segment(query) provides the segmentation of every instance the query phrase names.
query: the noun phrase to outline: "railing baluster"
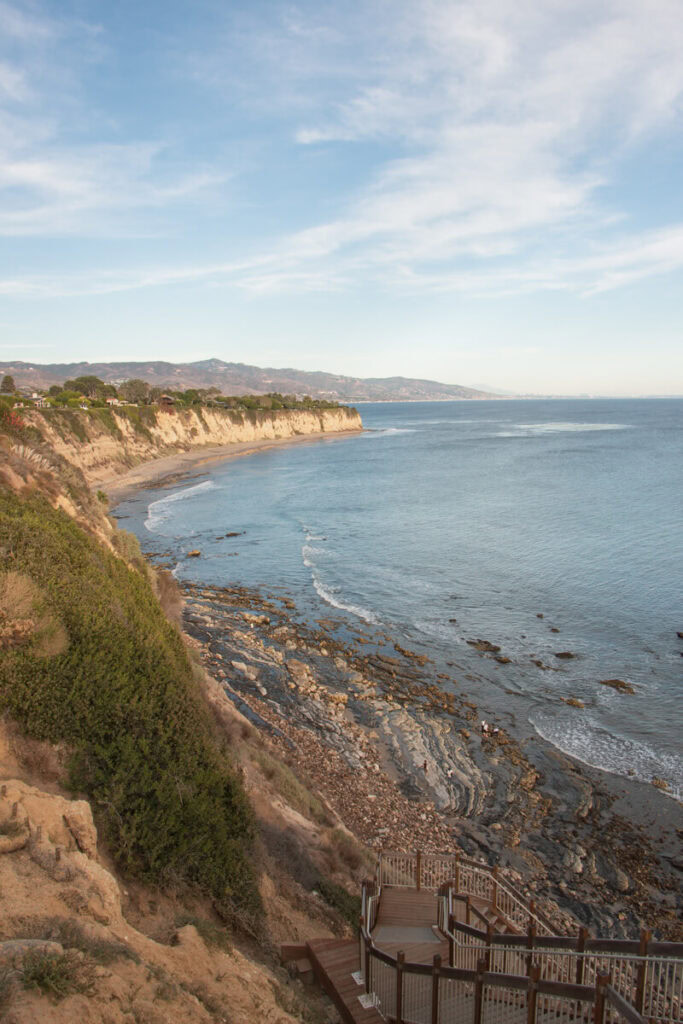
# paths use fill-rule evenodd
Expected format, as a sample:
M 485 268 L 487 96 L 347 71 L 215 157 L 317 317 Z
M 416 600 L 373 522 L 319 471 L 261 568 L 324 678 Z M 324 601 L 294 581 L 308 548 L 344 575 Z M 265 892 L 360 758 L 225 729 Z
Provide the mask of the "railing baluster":
M 403 951 L 397 953 L 396 972 L 396 1024 L 403 1024 L 403 987 L 404 973 L 405 955 Z
M 432 978 L 432 990 L 431 1013 L 431 1024 L 438 1024 L 439 1010 L 439 983 L 441 963 L 441 956 L 437 954 L 433 957 Z
M 481 1024 L 483 1009 L 483 995 L 484 983 L 485 961 L 479 959 L 476 970 L 475 992 L 473 1024 Z
M 527 996 L 527 1024 L 536 1024 L 538 989 L 538 983 L 540 976 L 540 967 L 537 965 L 533 965 L 529 973 Z

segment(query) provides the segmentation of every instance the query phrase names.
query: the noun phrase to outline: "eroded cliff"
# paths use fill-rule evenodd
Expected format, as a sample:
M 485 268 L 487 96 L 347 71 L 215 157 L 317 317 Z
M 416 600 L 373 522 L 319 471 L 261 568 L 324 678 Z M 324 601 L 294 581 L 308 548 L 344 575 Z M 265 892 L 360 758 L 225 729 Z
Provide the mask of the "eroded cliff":
M 55 452 L 80 469 L 91 484 L 97 484 L 118 472 L 150 460 L 196 448 L 237 444 L 361 430 L 362 422 L 357 410 L 346 407 L 328 409 L 261 411 L 244 412 L 202 407 L 187 409 L 122 407 L 118 409 L 66 410 L 31 410 L 23 414 L 24 421 L 36 429 Z

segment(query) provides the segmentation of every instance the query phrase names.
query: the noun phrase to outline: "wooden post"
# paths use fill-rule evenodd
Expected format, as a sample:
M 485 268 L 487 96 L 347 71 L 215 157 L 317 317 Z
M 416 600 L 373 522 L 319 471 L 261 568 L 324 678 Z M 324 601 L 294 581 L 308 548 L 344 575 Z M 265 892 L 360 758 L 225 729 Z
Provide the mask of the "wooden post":
M 484 983 L 485 961 L 480 959 L 477 964 L 477 970 L 475 982 L 475 990 L 474 1013 L 473 1024 L 481 1024 L 483 1012 L 483 993 Z
M 609 982 L 609 975 L 604 972 L 598 972 L 596 979 L 596 985 L 594 1009 L 594 1024 L 604 1024 L 605 1008 L 605 991 Z
M 400 951 L 397 955 L 396 980 L 396 1024 L 403 1024 L 403 980 L 405 957 L 404 951 Z
M 455 952 L 454 929 L 454 918 L 453 914 L 450 914 L 448 920 L 448 928 L 449 936 L 448 940 L 449 944 L 449 967 L 455 967 Z
M 532 955 L 535 943 L 536 931 L 535 925 L 531 923 L 528 928 L 527 935 L 527 947 L 528 951 L 527 960 L 527 975 L 530 975 L 533 961 L 532 959 Z
M 488 922 L 486 929 L 486 941 L 487 947 L 485 956 L 486 968 L 487 972 L 491 970 L 491 952 L 493 941 L 493 936 L 494 934 L 492 925 Z
M 535 1024 L 537 1011 L 538 983 L 540 976 L 540 966 L 534 965 L 529 972 L 527 1010 L 527 1024 Z
M 438 1024 L 439 1014 L 439 980 L 441 964 L 441 956 L 437 954 L 433 957 L 432 978 L 432 994 L 431 1017 L 431 1024 Z
M 370 941 L 368 936 L 364 935 L 365 965 L 365 985 L 366 993 L 370 993 Z
M 418 850 L 416 854 L 416 888 L 419 892 L 421 888 L 421 875 L 422 871 L 421 858 L 422 858 L 421 851 Z
M 497 911 L 498 909 L 498 866 L 494 865 L 492 869 L 493 884 L 492 885 L 492 901 L 493 909 Z
M 465 899 L 466 917 L 465 922 L 469 927 L 471 923 L 471 914 L 470 897 L 468 894 Z
M 535 900 L 531 899 L 529 901 L 529 926 L 535 923 L 534 916 L 536 908 Z
M 455 865 L 454 878 L 455 892 L 458 893 L 460 892 L 460 854 L 456 852 L 455 859 Z
M 647 963 L 642 959 L 638 965 L 636 986 L 635 1003 L 636 1010 L 642 1015 L 644 1006 Z M 647 957 L 648 945 L 651 939 L 651 932 L 646 930 L 641 930 L 640 936 L 639 955 L 642 957 Z
M 584 954 L 585 950 L 586 941 L 589 933 L 587 928 L 580 927 L 577 946 L 577 952 L 581 955 L 577 956 L 576 967 L 576 976 L 575 980 L 577 985 L 582 985 L 584 976 L 585 964 L 585 957 L 581 954 Z

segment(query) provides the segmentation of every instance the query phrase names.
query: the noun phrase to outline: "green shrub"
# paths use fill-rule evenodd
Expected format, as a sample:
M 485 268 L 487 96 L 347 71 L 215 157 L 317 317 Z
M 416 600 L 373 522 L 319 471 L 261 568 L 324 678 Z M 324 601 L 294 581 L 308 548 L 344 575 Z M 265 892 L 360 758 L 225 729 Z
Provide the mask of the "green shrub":
M 290 805 L 304 816 L 321 824 L 329 824 L 329 816 L 320 800 L 305 787 L 296 777 L 289 767 L 263 750 L 255 750 L 254 757 L 264 775 Z
M 96 497 L 102 504 L 107 505 L 109 500 L 107 495 L 103 490 L 98 489 L 96 493 Z
M 135 534 L 122 528 L 117 528 L 111 539 L 115 549 L 126 561 L 131 562 L 142 559 L 142 554 L 138 538 Z
M 178 930 L 190 924 L 194 927 L 208 948 L 221 950 L 227 953 L 232 952 L 232 945 L 226 929 L 207 919 L 188 914 L 183 914 L 176 918 L 175 925 Z
M 41 939 L 58 942 L 67 950 L 78 950 L 99 964 L 109 964 L 121 958 L 139 962 L 139 957 L 128 945 L 120 941 L 104 939 L 88 933 L 78 921 L 71 918 L 50 917 L 32 920 L 15 938 Z
M 358 925 L 361 912 L 361 902 L 359 894 L 353 895 L 340 885 L 327 879 L 321 879 L 317 887 L 323 899 L 354 927 Z
M 329 837 L 330 848 L 336 853 L 342 862 L 350 871 L 356 872 L 363 867 L 369 871 L 374 865 L 375 859 L 374 855 L 360 844 L 353 835 L 340 828 L 334 828 Z
M 251 809 L 235 771 L 216 747 L 181 637 L 164 616 L 146 577 L 132 570 L 38 494 L 21 500 L 14 494 L 0 491 L 0 574 L 19 564 L 26 575 L 38 582 L 53 615 L 63 624 L 68 640 L 65 649 L 51 657 L 36 657 L 29 648 L 13 648 L 3 653 L 0 675 L 0 711 L 7 710 L 32 737 L 66 743 L 74 750 L 70 765 L 70 784 L 91 798 L 102 830 L 120 867 L 148 881 L 193 883 L 212 896 L 221 914 L 235 914 L 246 926 L 254 927 L 261 908 L 251 862 L 254 827 Z
M 123 441 L 123 435 L 110 408 L 91 408 L 86 414 L 99 422 L 103 426 L 105 430 L 111 434 L 119 441 Z
M 21 971 L 22 985 L 27 989 L 37 989 L 46 995 L 50 995 L 58 1000 L 75 993 L 85 993 L 91 989 L 94 981 L 92 966 L 86 961 L 81 960 L 75 953 L 70 951 L 62 954 L 56 954 L 39 951 L 31 951 L 24 956 Z
M 85 443 L 89 440 L 85 417 L 90 414 L 79 409 L 55 408 L 46 412 L 41 410 L 42 414 L 46 419 L 57 431 L 63 439 L 68 440 L 76 437 L 81 443 Z M 78 400 L 74 398 L 75 404 L 79 404 Z
M 16 972 L 10 968 L 4 967 L 0 969 L 0 1020 L 2 1020 L 2 1013 L 8 1006 L 14 992 L 15 984 Z
M 147 423 L 156 422 L 156 417 L 154 410 L 149 410 L 133 406 L 122 406 L 117 409 L 117 414 L 128 419 L 136 433 L 144 437 L 152 443 L 153 437 Z M 150 411 L 153 413 L 153 420 L 149 415 L 145 415 Z

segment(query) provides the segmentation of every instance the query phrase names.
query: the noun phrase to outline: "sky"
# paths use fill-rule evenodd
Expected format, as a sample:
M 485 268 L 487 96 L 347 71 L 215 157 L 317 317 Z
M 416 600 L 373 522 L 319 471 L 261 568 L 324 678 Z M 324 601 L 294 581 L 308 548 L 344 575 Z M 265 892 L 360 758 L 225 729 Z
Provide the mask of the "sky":
M 303 2 L 208 0 L 58 0 L 0 0 L 0 360 L 51 362 L 210 358 L 363 376 L 406 375 L 533 394 L 683 394 L 683 0 L 314 0 Z

